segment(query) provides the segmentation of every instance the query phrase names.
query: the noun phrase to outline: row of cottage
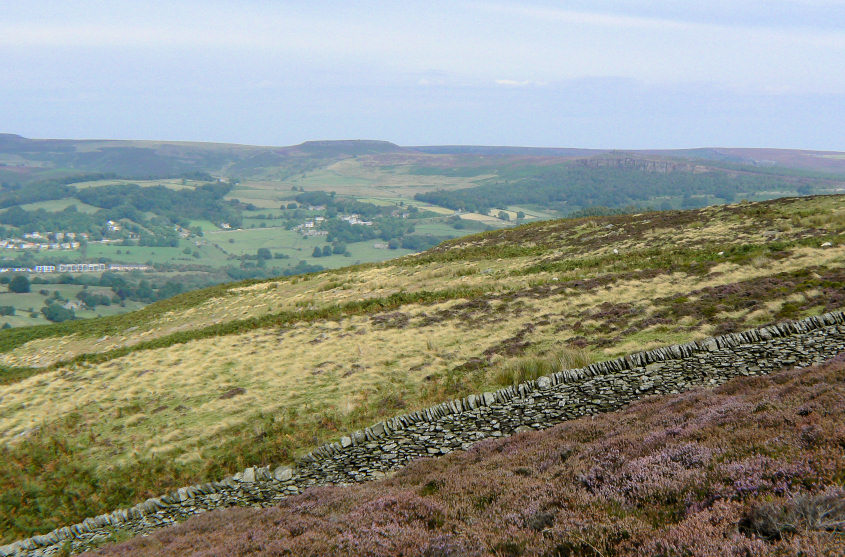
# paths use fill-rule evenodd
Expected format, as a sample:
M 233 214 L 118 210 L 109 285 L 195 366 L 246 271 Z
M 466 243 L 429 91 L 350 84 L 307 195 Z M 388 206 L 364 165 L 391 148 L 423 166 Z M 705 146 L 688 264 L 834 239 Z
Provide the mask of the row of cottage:
M 80 242 L 74 241 L 66 242 L 39 243 L 12 239 L 10 240 L 0 240 L 0 249 L 31 250 L 74 250 L 80 248 Z
M 142 271 L 148 271 L 153 270 L 152 266 L 140 264 L 114 264 L 92 263 L 67 263 L 69 264 L 49 265 L 39 265 L 32 267 L 0 267 L 0 273 L 43 273 L 66 272 L 71 273 L 100 272 L 111 271 L 115 272 Z

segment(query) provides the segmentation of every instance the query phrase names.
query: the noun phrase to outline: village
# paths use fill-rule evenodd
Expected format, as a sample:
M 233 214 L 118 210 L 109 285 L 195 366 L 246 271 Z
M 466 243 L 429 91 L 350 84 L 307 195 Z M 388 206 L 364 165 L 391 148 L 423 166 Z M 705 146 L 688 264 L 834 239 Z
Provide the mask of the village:
M 328 235 L 327 230 L 320 230 L 321 225 L 327 220 L 322 216 L 317 216 L 312 219 L 306 220 L 305 222 L 294 227 L 293 230 L 299 232 L 305 237 L 319 237 Z M 352 225 L 365 226 L 373 226 L 375 222 L 368 220 L 364 220 L 357 214 L 339 215 L 337 218 Z M 308 210 L 318 210 L 326 208 L 321 206 L 311 206 Z
M 153 271 L 154 267 L 144 264 L 115 264 L 93 263 L 64 263 L 57 265 L 44 264 L 31 267 L 0 267 L 0 274 L 7 273 L 19 273 L 46 274 L 58 272 L 61 273 L 78 273 L 101 272 L 109 271 L 114 272 Z
M 22 237 L 12 237 L 0 239 L 0 249 L 11 250 L 37 251 L 58 250 L 75 250 L 80 248 L 83 242 L 90 243 L 111 244 L 124 242 L 124 237 L 91 239 L 87 232 L 44 232 L 36 231 L 23 233 Z M 106 223 L 106 231 L 110 233 L 117 233 L 122 231 L 122 224 L 109 219 Z M 132 231 L 124 234 L 130 240 L 137 240 L 140 236 Z M 181 233 L 180 227 L 176 227 L 177 231 Z
M 23 238 L 12 238 L 0 240 L 0 249 L 15 250 L 31 250 L 35 251 L 52 250 L 71 250 L 78 249 L 81 245 L 80 241 L 88 241 L 89 234 L 85 233 L 61 232 L 30 232 L 23 234 Z

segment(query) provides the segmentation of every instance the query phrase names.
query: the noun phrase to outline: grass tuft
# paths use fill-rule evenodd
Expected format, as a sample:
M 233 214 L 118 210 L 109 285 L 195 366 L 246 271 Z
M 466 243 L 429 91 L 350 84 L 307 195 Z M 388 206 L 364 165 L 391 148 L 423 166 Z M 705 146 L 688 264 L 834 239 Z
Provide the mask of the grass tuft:
M 496 384 L 502 386 L 515 385 L 566 369 L 574 369 L 584 367 L 590 363 L 590 355 L 587 350 L 576 348 L 566 348 L 546 355 L 521 357 L 505 363 L 495 378 Z

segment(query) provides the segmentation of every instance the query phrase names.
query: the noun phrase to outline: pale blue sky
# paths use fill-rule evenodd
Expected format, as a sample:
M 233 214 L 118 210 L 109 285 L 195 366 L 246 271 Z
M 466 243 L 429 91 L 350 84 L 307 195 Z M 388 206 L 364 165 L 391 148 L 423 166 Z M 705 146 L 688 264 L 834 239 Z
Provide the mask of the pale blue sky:
M 845 150 L 845 0 L 757 1 L 507 1 L 391 2 L 177 1 L 33 1 L 0 3 L 0 131 L 38 137 L 174 139 L 284 145 L 312 139 L 379 138 L 403 144 L 471 144 L 635 148 L 675 148 L 705 146 L 779 147 Z

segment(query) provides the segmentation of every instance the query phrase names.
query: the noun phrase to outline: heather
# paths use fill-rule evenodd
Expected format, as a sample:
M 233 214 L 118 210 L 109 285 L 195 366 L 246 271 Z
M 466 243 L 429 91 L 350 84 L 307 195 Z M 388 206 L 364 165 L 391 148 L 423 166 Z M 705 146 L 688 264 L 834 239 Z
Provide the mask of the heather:
M 0 540 L 7 542 L 45 532 L 191 484 L 218 480 L 248 466 L 288 463 L 324 443 L 389 417 L 474 393 L 492 390 L 564 367 L 574 367 L 635 352 L 843 308 L 845 287 L 845 195 L 777 200 L 679 212 L 659 212 L 543 222 L 454 240 L 414 257 L 268 281 L 228 284 L 160 301 L 137 313 L 40 329 L 12 329 L 0 335 L 0 365 L 17 366 L 0 370 Z
M 385 480 L 366 484 L 312 489 L 271 509 L 235 509 L 211 512 L 177 526 L 99 550 L 102 555 L 509 555 L 842 555 L 845 532 L 845 356 L 827 364 L 806 370 L 788 370 L 770 376 L 739 378 L 713 390 L 700 389 L 673 396 L 644 399 L 621 411 L 567 422 L 545 431 L 528 431 L 506 439 L 482 442 L 464 453 L 417 461 Z

